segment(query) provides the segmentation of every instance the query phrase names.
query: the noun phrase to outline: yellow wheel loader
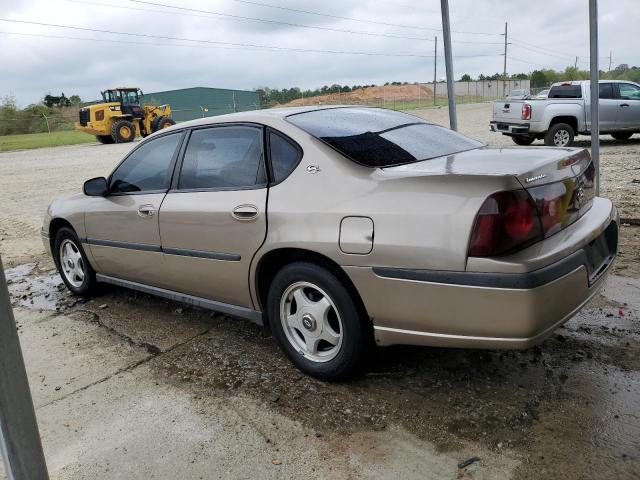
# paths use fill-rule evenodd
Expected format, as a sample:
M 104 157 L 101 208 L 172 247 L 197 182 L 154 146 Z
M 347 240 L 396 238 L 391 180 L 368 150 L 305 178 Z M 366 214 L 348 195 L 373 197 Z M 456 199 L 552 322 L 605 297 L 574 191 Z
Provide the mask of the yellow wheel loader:
M 170 117 L 171 109 L 169 105 L 151 106 L 140 106 L 140 99 L 143 93 L 139 88 L 119 87 L 102 91 L 103 103 L 96 104 L 81 108 L 79 114 L 79 121 L 75 125 L 77 129 L 95 136 L 100 143 L 124 143 L 133 141 L 136 136 L 144 137 L 156 131 L 176 124 Z

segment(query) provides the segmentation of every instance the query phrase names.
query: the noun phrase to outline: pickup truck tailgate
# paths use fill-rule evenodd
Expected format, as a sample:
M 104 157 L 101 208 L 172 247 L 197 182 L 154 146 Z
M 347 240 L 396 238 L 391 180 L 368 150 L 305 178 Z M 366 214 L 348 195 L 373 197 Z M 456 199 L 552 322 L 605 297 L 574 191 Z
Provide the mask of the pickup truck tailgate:
M 507 100 L 503 101 L 495 101 L 493 104 L 493 121 L 500 121 L 509 122 L 512 121 L 520 121 L 522 113 L 522 106 L 524 102 L 519 100 Z

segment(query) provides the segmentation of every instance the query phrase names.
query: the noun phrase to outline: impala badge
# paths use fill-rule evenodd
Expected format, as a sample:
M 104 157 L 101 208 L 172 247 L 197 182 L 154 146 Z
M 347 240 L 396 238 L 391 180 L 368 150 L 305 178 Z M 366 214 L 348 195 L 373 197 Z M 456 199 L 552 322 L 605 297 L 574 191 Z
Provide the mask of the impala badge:
M 548 175 L 543 173 L 544 174 L 542 174 L 527 178 L 525 178 L 525 182 L 528 183 L 533 182 L 544 178 Z
M 320 167 L 317 165 L 308 165 L 306 169 L 308 173 L 313 174 L 314 174 L 320 171 Z

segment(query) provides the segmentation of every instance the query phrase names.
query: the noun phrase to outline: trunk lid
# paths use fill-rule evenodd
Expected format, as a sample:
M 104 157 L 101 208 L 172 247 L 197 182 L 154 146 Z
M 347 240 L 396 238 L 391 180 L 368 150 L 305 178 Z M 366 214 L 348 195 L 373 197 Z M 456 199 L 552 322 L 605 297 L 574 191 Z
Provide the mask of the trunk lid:
M 517 147 L 495 148 L 484 147 L 448 156 L 384 169 L 386 175 L 414 176 L 449 175 L 514 176 L 534 200 L 545 231 L 546 237 L 569 225 L 582 216 L 590 207 L 595 194 L 595 171 L 587 149 L 538 147 Z

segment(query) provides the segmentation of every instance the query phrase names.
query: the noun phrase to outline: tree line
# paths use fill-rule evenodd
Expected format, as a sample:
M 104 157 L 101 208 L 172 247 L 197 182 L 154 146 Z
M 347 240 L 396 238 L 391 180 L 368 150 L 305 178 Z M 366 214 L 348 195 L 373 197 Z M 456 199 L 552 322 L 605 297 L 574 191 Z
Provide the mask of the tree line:
M 13 97 L 6 97 L 0 100 L 0 136 L 5 135 L 29 133 L 42 133 L 51 130 L 70 130 L 74 128 L 74 123 L 77 119 L 78 109 L 82 104 L 81 98 L 77 95 L 66 97 L 63 93 L 59 96 L 46 95 L 40 103 L 31 104 L 24 108 L 19 109 Z

